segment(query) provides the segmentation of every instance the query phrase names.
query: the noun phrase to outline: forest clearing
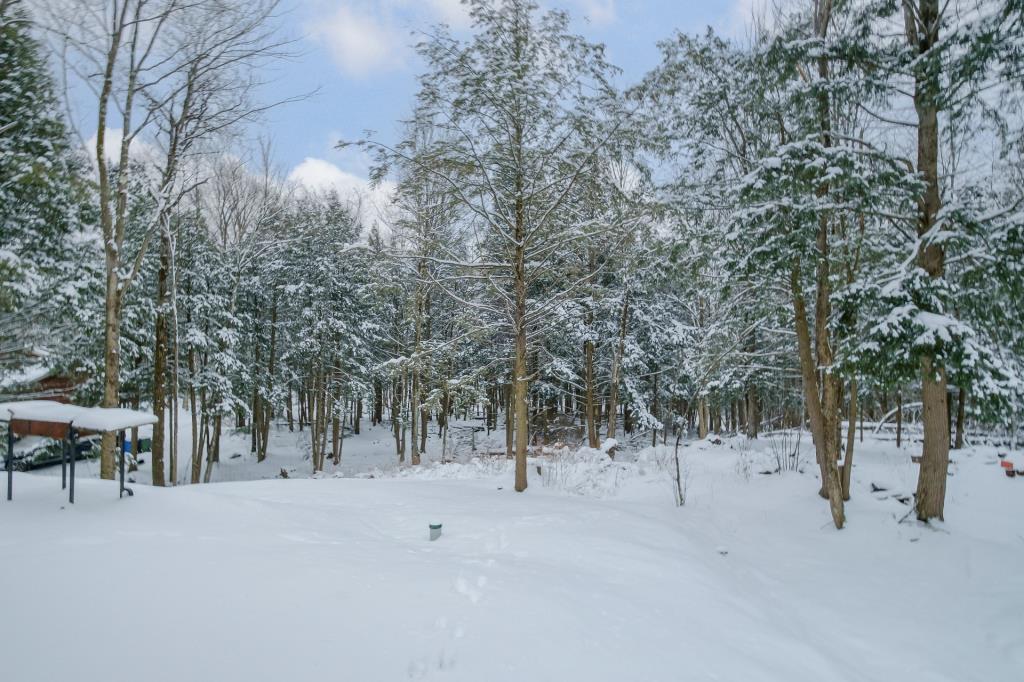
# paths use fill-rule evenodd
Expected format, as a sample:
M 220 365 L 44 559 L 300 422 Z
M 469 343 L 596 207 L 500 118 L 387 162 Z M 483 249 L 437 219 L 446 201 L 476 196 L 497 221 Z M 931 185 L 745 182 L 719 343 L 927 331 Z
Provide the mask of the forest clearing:
M 400 469 L 375 465 L 389 456 L 364 452 L 373 439 L 357 439 L 350 450 L 365 476 L 235 482 L 168 490 L 139 486 L 128 510 L 96 480 L 83 482 L 74 510 L 62 504 L 59 488 L 48 476 L 22 474 L 16 503 L 5 510 L 5 579 L 19 588 L 6 593 L 0 637 L 5 644 L 1 660 L 10 679 L 52 679 L 88 671 L 105 671 L 94 679 L 126 680 L 145 667 L 147 680 L 328 678 L 397 680 L 644 679 L 884 680 L 896 671 L 919 680 L 1013 680 L 1024 663 L 1024 635 L 1020 618 L 1024 577 L 1014 569 L 1024 555 L 1024 481 L 1003 476 L 994 447 L 969 447 L 956 455 L 949 483 L 949 522 L 938 530 L 907 520 L 916 474 L 909 452 L 868 434 L 854 477 L 850 524 L 837 536 L 825 506 L 801 492 L 814 482 L 814 469 L 764 476 L 776 464 L 766 438 L 749 445 L 743 436 L 689 443 L 681 455 L 688 482 L 685 508 L 673 505 L 672 446 L 649 448 L 614 461 L 564 455 L 568 461 L 531 460 L 531 466 L 559 468 L 531 484 L 525 505 L 511 488 L 512 462 L 503 459 Z M 81 634 L 62 639 L 62 656 L 49 655 L 56 626 L 73 634 L 109 630 L 118 640 L 116 656 Z M 428 524 L 436 520 L 444 526 L 439 541 L 428 540 Z M 71 565 L 56 559 L 64 551 L 73 551 Z M 53 622 L 28 616 L 51 613 Z M 811 447 L 801 452 L 813 464 Z

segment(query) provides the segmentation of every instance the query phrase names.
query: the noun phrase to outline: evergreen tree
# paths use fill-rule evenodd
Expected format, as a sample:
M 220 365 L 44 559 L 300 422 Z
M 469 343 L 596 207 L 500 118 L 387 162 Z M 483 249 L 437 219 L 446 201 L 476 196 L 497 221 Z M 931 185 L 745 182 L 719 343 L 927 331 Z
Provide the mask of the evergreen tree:
M 64 284 L 75 285 L 74 265 L 81 253 L 82 231 L 88 230 L 92 217 L 86 207 L 91 190 L 83 178 L 83 162 L 74 152 L 54 94 L 52 78 L 40 44 L 33 38 L 28 13 L 18 0 L 0 3 L 0 312 L 6 316 L 0 341 L 5 365 L 17 365 L 25 359 L 24 351 L 33 346 L 48 345 L 47 339 L 60 338 L 52 329 L 61 325 L 54 298 Z

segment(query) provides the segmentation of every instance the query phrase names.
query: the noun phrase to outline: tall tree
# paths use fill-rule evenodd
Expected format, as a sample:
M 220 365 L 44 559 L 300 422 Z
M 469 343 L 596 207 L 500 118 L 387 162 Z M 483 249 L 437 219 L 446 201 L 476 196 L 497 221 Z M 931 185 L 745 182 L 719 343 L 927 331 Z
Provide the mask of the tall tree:
M 9 314 L 0 345 L 8 362 L 16 364 L 28 356 L 21 352 L 54 337 L 42 328 L 56 324 L 59 317 L 51 304 L 58 296 L 57 286 L 72 281 L 74 260 L 81 255 L 72 242 L 73 234 L 88 227 L 93 218 L 86 205 L 91 199 L 83 160 L 75 152 L 57 100 L 44 51 L 33 36 L 30 16 L 19 0 L 0 1 L 0 313 Z
M 574 188 L 618 130 L 625 118 L 614 107 L 615 97 L 609 79 L 615 70 L 605 61 L 602 48 L 568 32 L 568 15 L 555 11 L 542 14 L 531 0 L 472 0 L 468 3 L 475 34 L 464 43 L 442 29 L 419 46 L 429 71 L 421 81 L 420 106 L 433 117 L 441 131 L 430 171 L 453 190 L 461 206 L 479 228 L 468 260 L 459 264 L 461 272 L 482 284 L 487 296 L 461 302 L 487 315 L 510 334 L 512 350 L 512 396 L 517 492 L 527 489 L 526 460 L 530 428 L 529 398 L 531 337 L 556 304 L 583 282 L 569 282 L 540 300 L 532 297 L 539 279 L 549 276 L 552 259 L 572 244 L 586 238 L 593 227 L 563 211 Z M 406 150 L 371 142 L 363 143 L 379 151 L 382 173 L 390 163 L 414 161 Z

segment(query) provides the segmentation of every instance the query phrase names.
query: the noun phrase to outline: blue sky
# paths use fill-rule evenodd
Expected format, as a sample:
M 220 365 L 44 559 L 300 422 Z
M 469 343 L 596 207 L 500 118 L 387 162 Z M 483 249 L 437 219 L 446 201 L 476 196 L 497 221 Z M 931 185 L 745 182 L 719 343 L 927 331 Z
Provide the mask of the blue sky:
M 308 184 L 336 186 L 344 190 L 358 188 L 367 172 L 367 160 L 354 150 L 340 152 L 332 148 L 336 139 L 358 139 L 366 129 L 375 130 L 382 139 L 393 139 L 398 129 L 397 122 L 408 114 L 422 66 L 410 46 L 416 41 L 415 32 L 445 21 L 458 31 L 468 28 L 467 18 L 459 0 L 284 0 L 282 22 L 287 33 L 295 38 L 301 56 L 276 68 L 266 89 L 266 98 L 283 97 L 319 89 L 314 97 L 270 111 L 259 132 L 273 139 L 274 154 L 282 172 Z M 658 62 L 656 42 L 679 30 L 689 33 L 701 32 L 709 25 L 726 34 L 740 33 L 754 0 L 541 0 L 542 6 L 564 8 L 573 18 L 575 31 L 607 46 L 609 60 L 624 70 L 623 84 L 635 81 Z

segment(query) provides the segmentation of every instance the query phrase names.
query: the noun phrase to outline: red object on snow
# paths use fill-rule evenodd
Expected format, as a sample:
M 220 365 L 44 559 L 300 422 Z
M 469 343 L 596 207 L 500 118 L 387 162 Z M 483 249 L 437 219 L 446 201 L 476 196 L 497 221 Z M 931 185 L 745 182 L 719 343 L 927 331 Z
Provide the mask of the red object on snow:
M 1001 467 L 1005 469 L 1011 469 L 1013 468 L 1013 464 L 1011 461 L 1007 460 L 1002 460 L 1000 463 Z

